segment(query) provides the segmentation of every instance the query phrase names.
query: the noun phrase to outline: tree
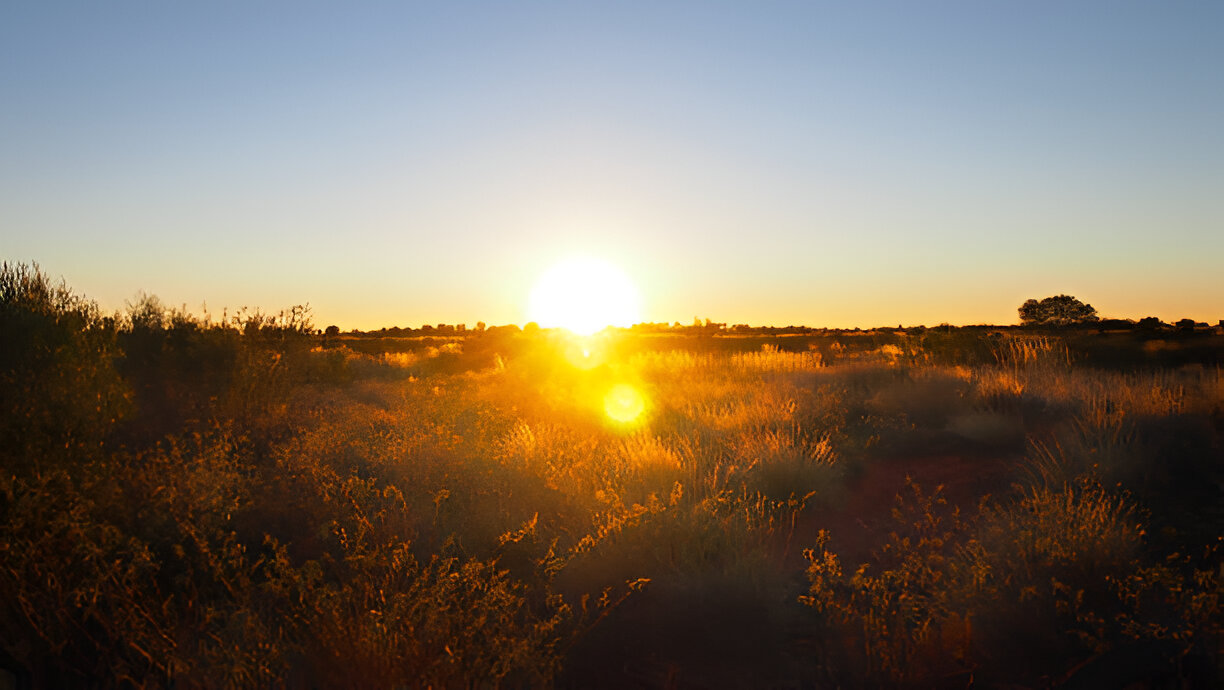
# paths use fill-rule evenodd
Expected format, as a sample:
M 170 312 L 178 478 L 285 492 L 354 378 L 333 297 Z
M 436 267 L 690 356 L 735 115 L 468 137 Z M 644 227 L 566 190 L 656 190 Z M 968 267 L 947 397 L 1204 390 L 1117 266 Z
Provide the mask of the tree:
M 1075 323 L 1094 322 L 1098 320 L 1096 309 L 1069 295 L 1057 295 L 1040 300 L 1030 299 L 1023 303 L 1018 309 L 1021 322 L 1026 325 L 1061 325 Z
M 1137 322 L 1136 327 L 1143 329 L 1154 330 L 1167 326 L 1157 317 L 1149 316 L 1141 319 Z

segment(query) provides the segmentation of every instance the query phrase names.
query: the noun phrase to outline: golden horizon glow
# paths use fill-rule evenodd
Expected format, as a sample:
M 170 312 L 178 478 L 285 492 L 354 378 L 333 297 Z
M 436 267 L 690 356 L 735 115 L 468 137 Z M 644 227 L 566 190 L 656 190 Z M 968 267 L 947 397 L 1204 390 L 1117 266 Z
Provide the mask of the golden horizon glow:
M 628 327 L 640 320 L 640 302 L 637 289 L 625 274 L 615 266 L 603 260 L 586 257 L 571 257 L 553 266 L 540 277 L 531 292 L 529 300 L 528 319 L 546 328 L 564 328 L 578 335 L 590 335 L 609 326 Z

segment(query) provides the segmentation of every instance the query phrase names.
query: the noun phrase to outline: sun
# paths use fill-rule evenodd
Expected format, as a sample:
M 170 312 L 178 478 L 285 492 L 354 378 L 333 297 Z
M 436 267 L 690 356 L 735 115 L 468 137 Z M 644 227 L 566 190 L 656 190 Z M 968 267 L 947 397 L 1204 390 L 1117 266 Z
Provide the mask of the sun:
M 590 335 L 608 326 L 630 326 L 639 321 L 639 298 L 637 290 L 627 276 L 615 266 L 603 260 L 587 257 L 573 257 L 555 264 L 540 277 L 530 294 L 528 318 L 545 328 L 560 327 L 579 335 Z

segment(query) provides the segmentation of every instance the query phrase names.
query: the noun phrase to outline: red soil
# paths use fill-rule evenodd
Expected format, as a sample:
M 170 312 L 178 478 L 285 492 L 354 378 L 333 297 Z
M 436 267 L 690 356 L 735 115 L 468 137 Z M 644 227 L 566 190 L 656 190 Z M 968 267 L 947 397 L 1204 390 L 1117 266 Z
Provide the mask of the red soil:
M 1007 491 L 1015 480 L 1019 462 L 1015 458 L 969 457 L 954 455 L 883 458 L 869 461 L 862 473 L 848 481 L 842 500 L 807 512 L 800 518 L 790 542 L 798 547 L 787 559 L 801 556 L 802 548 L 815 544 L 820 529 L 830 532 L 829 550 L 839 555 L 844 567 L 851 570 L 868 561 L 896 525 L 892 512 L 899 495 L 908 495 L 907 478 L 916 483 L 925 495 L 930 496 L 940 487 L 949 508 L 959 507 L 963 518 L 976 514 L 982 496 Z

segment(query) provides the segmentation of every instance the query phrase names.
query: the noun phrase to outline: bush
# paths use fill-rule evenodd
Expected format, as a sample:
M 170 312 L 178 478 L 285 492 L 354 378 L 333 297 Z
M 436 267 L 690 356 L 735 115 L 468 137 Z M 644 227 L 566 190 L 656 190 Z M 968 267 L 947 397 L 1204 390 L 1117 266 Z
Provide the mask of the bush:
M 71 292 L 64 284 L 54 285 L 37 267 L 0 263 L 0 459 L 7 471 L 22 474 L 50 470 L 95 454 L 116 423 L 129 412 L 129 393 L 113 364 L 118 352 L 114 319 L 103 318 L 96 305 Z

